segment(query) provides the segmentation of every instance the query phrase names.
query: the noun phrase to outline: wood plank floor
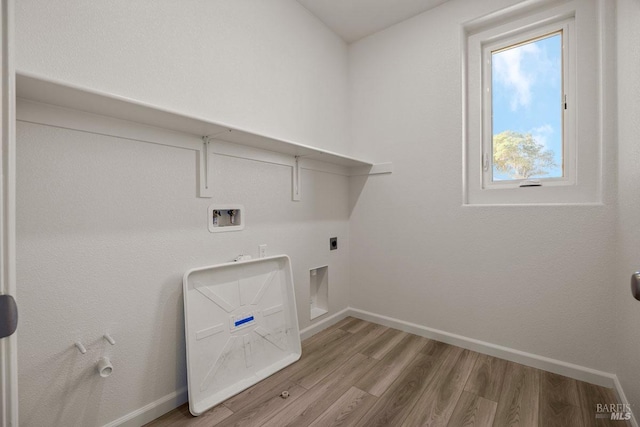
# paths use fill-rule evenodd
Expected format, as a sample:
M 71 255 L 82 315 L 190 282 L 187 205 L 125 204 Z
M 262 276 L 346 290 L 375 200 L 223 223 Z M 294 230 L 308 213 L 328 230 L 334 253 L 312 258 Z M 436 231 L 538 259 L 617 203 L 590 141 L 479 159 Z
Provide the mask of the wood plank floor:
M 149 426 L 261 426 L 283 427 L 366 426 L 448 426 L 452 427 L 473 426 L 563 426 L 599 426 L 627 427 L 627 422 L 596 418 L 596 405 L 617 402 L 613 390 L 597 386 L 378 325 L 349 317 L 303 342 L 303 356 L 299 361 L 224 402 L 199 417 L 190 416 L 187 403 L 146 425 Z M 286 389 L 291 396 L 283 400 L 279 394 Z

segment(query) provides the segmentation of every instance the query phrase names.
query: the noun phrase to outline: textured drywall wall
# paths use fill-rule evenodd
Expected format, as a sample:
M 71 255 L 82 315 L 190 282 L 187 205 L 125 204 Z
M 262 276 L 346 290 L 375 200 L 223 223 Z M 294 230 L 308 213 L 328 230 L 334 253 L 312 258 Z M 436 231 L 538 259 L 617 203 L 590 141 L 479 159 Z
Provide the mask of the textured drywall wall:
M 168 108 L 285 139 L 341 152 L 347 151 L 347 51 L 345 43 L 294 0 L 196 0 L 192 1 L 158 0 L 126 1 L 22 0 L 16 3 L 16 63 L 18 69 L 125 96 Z
M 290 254 L 292 261 L 301 329 L 309 324 L 309 269 L 329 264 L 331 313 L 347 307 L 348 287 L 348 177 L 303 170 L 304 201 L 291 202 L 291 168 L 214 155 L 216 193 L 213 199 L 196 199 L 195 152 L 187 150 L 25 123 L 18 123 L 18 215 L 17 256 L 20 310 L 19 382 L 21 426 L 101 426 L 186 386 L 182 293 L 182 276 L 187 269 L 225 262 L 242 253 L 258 256 L 258 244 L 267 243 L 269 254 Z M 245 205 L 247 222 L 242 232 L 210 233 L 206 226 L 207 208 L 212 203 L 240 203 Z M 112 358 L 114 374 L 105 380 L 96 375 L 95 363 L 102 354 Z M 329 252 L 328 237 L 339 236 L 340 250 Z M 89 351 L 82 356 L 72 344 L 80 338 Z M 108 331 L 118 343 L 113 347 L 100 338 Z
M 632 298 L 629 288 L 629 279 L 632 273 L 640 269 L 640 168 L 638 168 L 640 157 L 640 85 L 638 78 L 640 74 L 640 29 L 637 24 L 640 20 L 640 2 L 636 0 L 617 0 L 617 11 L 618 132 L 619 148 L 618 190 L 619 212 L 618 237 L 619 249 L 618 270 L 615 276 L 616 280 L 617 298 L 611 306 L 618 316 L 616 320 L 617 365 L 616 371 L 636 418 L 640 418 L 640 372 L 638 365 L 640 350 L 640 303 Z
M 352 249 L 351 258 L 350 304 L 354 307 L 527 352 L 610 372 L 614 371 L 612 351 L 612 279 L 615 243 L 615 203 L 611 203 L 614 168 L 611 164 L 612 139 L 605 143 L 604 206 L 462 207 L 462 129 L 461 24 L 516 2 L 494 0 L 490 1 L 454 0 L 416 17 L 350 45 L 350 78 L 353 151 L 394 163 L 394 173 L 389 176 L 370 177 L 353 208 L 350 223 Z M 354 180 L 352 199 L 361 191 Z
M 267 243 L 269 254 L 286 253 L 292 256 L 301 329 L 309 325 L 309 268 L 330 265 L 330 314 L 346 307 L 348 274 L 348 178 L 303 170 L 304 201 L 291 203 L 291 168 L 220 157 L 215 157 L 215 180 L 219 189 L 214 199 L 195 199 L 195 152 L 20 123 L 18 139 L 18 294 L 21 306 L 19 369 L 21 426 L 88 426 L 108 423 L 186 386 L 181 281 L 186 269 L 228 261 L 242 252 L 257 256 L 257 244 Z M 20 70 L 108 92 L 277 137 L 340 152 L 348 152 L 347 130 L 347 52 L 346 44 L 294 0 L 234 1 L 229 0 L 106 2 L 24 0 L 16 4 L 16 63 Z M 245 204 L 248 224 L 243 232 L 210 234 L 206 227 L 206 208 L 212 202 Z M 94 374 L 94 363 L 102 353 L 111 356 L 116 372 L 104 381 Z M 70 346 L 79 338 L 90 348 L 84 357 Z M 328 253 L 329 236 L 340 237 L 340 250 Z M 99 338 L 107 329 L 118 342 L 113 348 Z

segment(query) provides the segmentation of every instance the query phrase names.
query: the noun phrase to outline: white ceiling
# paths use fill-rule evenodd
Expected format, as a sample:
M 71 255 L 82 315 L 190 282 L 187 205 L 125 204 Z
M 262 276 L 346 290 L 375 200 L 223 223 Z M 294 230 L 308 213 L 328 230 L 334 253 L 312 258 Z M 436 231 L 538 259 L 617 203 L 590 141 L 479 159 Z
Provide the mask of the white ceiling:
M 349 43 L 353 42 L 425 11 L 443 3 L 448 0 L 296 0 L 329 27 L 333 31 Z

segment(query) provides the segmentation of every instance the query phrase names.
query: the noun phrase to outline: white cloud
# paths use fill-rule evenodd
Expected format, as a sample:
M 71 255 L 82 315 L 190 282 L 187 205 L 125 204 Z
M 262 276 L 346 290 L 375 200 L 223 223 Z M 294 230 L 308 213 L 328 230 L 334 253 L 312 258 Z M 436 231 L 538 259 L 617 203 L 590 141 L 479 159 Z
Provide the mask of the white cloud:
M 528 107 L 532 100 L 532 88 L 538 80 L 548 83 L 557 84 L 559 69 L 560 64 L 551 60 L 545 47 L 541 47 L 536 41 L 513 48 L 494 54 L 492 59 L 494 76 L 498 84 L 502 85 L 509 95 L 511 111 L 515 111 L 522 107 Z
M 534 128 L 530 131 L 533 133 L 543 133 L 547 134 L 555 132 L 554 131 L 553 127 L 549 124 L 544 124 L 544 125 Z
M 534 128 L 529 131 L 536 142 L 541 143 L 546 149 L 550 148 L 548 145 L 548 139 L 555 131 L 553 127 L 549 124 L 544 124 L 544 125 Z
M 531 86 L 535 83 L 536 77 L 536 70 L 523 68 L 523 62 L 532 63 L 541 63 L 542 50 L 535 43 L 530 43 L 521 46 L 503 51 L 493 55 L 493 70 L 498 83 L 500 83 L 507 89 L 512 90 L 510 104 L 512 111 L 516 111 L 520 106 L 525 107 L 529 106 L 531 102 Z

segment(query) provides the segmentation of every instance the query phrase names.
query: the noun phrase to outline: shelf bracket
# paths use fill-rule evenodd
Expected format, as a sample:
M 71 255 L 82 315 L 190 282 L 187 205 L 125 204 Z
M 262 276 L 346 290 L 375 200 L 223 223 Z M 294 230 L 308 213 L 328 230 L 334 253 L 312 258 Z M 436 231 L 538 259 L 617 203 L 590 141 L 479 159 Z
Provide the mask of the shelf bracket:
M 212 172 L 212 168 L 210 156 L 210 146 L 211 140 L 210 136 L 202 136 L 203 143 L 202 146 L 197 152 L 198 177 L 198 197 L 203 198 L 209 198 L 213 197 Z
M 301 201 L 301 184 L 300 167 L 299 156 L 295 156 L 295 162 L 293 166 L 292 173 L 292 201 Z

